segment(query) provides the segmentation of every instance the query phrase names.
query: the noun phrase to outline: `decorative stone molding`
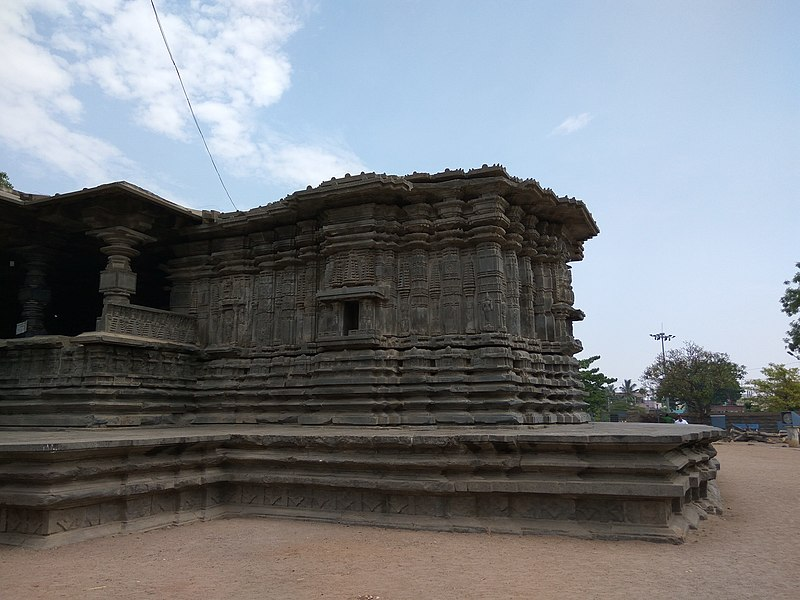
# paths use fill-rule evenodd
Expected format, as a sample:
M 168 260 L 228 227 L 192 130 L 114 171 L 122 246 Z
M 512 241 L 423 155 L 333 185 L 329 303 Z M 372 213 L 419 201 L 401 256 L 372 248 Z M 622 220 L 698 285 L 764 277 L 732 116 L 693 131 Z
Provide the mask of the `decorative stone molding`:
M 98 331 L 122 334 L 188 344 L 196 344 L 196 319 L 191 316 L 140 306 L 128 304 L 106 303 L 103 309 L 103 313 L 99 322 Z
M 599 423 L 577 426 L 520 429 L 407 428 L 403 429 L 268 427 L 239 426 L 65 433 L 27 432 L 5 436 L 0 449 L 0 543 L 43 548 L 102 536 L 197 520 L 253 515 L 418 529 L 526 534 L 557 534 L 599 539 L 629 539 L 678 542 L 708 513 L 719 512 L 713 491 L 717 465 L 712 444 L 722 432 L 701 426 L 667 427 Z

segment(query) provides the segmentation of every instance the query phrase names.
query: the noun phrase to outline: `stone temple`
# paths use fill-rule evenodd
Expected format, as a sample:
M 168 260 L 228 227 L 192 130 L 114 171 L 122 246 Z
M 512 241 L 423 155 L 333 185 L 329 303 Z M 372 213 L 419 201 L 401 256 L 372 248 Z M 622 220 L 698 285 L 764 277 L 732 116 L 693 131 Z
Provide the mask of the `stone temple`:
M 500 165 L 470 170 L 400 176 L 364 174 L 335 179 L 247 212 L 190 211 L 124 181 L 50 197 L 0 191 L 0 543 L 45 547 L 97 536 L 217 517 L 259 515 L 438 530 L 515 532 L 679 541 L 705 512 L 713 512 L 714 442 L 720 431 L 708 427 L 589 423 L 574 354 L 582 349 L 572 326 L 585 315 L 574 307 L 569 263 L 583 258 L 583 243 L 599 231 L 583 202 L 557 196 L 534 181 L 512 178 Z

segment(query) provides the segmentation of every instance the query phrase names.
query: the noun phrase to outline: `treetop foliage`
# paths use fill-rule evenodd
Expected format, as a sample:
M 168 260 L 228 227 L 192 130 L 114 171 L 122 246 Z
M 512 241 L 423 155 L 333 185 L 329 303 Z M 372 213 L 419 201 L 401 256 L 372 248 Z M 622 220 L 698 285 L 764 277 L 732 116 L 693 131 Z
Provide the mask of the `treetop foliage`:
M 798 272 L 794 276 L 791 281 L 784 281 L 787 288 L 780 301 L 782 307 L 782 311 L 790 317 L 800 314 L 800 261 L 794 265 L 798 268 Z M 787 332 L 788 337 L 784 339 L 789 353 L 797 358 L 800 358 L 800 318 L 790 322 L 790 326 Z
M 600 355 L 596 355 L 585 359 L 579 359 L 579 373 L 584 386 L 584 391 L 588 394 L 584 399 L 589 405 L 588 410 L 595 418 L 606 411 L 609 397 L 609 391 L 607 386 L 612 386 L 618 379 L 608 377 L 600 371 L 599 367 L 592 367 L 591 364 L 600 359 Z
M 776 412 L 800 409 L 800 369 L 787 367 L 784 365 L 771 363 L 762 369 L 763 379 L 755 379 L 748 382 L 753 386 L 755 393 L 752 404 L 758 409 Z
M 635 395 L 640 392 L 640 391 L 635 383 L 633 383 L 631 379 L 624 379 L 621 387 L 620 392 L 623 398 L 631 402 L 635 400 Z
M 13 187 L 6 172 L 0 172 L 0 188 L 5 189 L 13 189 Z
M 740 382 L 745 377 L 745 367 L 732 362 L 726 353 L 711 352 L 692 342 L 687 342 L 683 348 L 671 350 L 666 354 L 666 365 L 660 355 L 645 371 L 642 378 L 643 383 L 654 392 L 659 400 L 669 406 L 684 405 L 690 413 L 707 416 L 713 404 L 721 404 L 739 399 L 742 393 Z

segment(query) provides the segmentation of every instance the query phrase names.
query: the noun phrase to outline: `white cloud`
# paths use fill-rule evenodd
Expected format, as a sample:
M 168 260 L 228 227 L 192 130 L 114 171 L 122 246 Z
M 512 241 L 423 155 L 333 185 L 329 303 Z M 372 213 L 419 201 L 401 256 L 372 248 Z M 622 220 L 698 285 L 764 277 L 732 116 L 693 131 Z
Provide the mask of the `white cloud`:
M 75 90 L 79 83 L 129 104 L 131 114 L 122 116 L 159 135 L 188 143 L 197 143 L 197 135 L 173 66 L 166 51 L 149 2 L 132 0 L 18 0 L 0 3 L 0 42 L 10 60 L 0 61 L 0 81 L 14 81 L 13 87 L 0 88 L 0 140 L 76 177 L 103 177 L 132 166 L 109 139 L 99 139 L 80 132 L 83 108 Z M 192 0 L 188 3 L 163 0 L 156 3 L 162 25 L 211 150 L 223 168 L 242 176 L 249 174 L 303 185 L 364 168 L 354 154 L 342 145 L 278 138 L 258 124 L 259 112 L 278 102 L 290 86 L 291 64 L 282 47 L 301 25 L 291 0 Z
M 112 169 L 116 167 L 129 171 L 133 166 L 116 147 L 97 138 L 74 131 L 54 120 L 38 106 L 26 106 L 19 104 L 14 106 L 8 105 L 3 108 L 3 117 L 0 121 L 4 136 L 23 146 L 25 150 L 56 169 L 69 174 L 78 174 L 82 185 L 88 187 L 108 182 L 111 177 Z
M 566 135 L 571 134 L 587 126 L 594 117 L 589 113 L 580 113 L 582 114 L 567 117 L 562 123 L 551 132 L 551 135 Z
M 294 144 L 284 142 L 271 147 L 261 147 L 268 170 L 282 181 L 298 186 L 305 185 L 316 185 L 335 176 L 341 176 L 347 173 L 355 174 L 365 170 L 356 155 L 340 148 L 328 148 L 323 145 L 313 146 Z
M 80 175 L 88 186 L 108 180 L 109 165 L 126 163 L 120 152 L 112 145 L 74 130 L 73 125 L 81 117 L 82 105 L 70 92 L 74 80 L 65 61 L 38 43 L 39 37 L 33 19 L 28 11 L 32 7 L 43 13 L 60 18 L 64 17 L 63 7 L 57 2 L 38 2 L 0 3 L 0 42 L 8 59 L 0 62 L 0 81 L 5 82 L 0 88 L 0 139 L 9 146 L 35 156 L 55 169 Z

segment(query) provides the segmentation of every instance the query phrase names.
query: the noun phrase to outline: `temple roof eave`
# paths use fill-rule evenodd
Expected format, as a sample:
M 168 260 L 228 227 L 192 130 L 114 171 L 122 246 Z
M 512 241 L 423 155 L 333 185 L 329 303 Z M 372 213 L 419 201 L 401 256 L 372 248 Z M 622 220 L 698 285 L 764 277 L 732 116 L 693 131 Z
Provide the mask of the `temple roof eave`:
M 86 212 L 112 208 L 150 214 L 162 223 L 161 229 L 170 230 L 170 237 L 203 238 L 221 230 L 231 233 L 253 231 L 315 218 L 324 210 L 355 205 L 362 202 L 404 205 L 452 197 L 467 200 L 485 195 L 497 194 L 539 219 L 567 225 L 572 241 L 583 242 L 597 235 L 600 231 L 584 203 L 574 198 L 561 197 L 532 179 L 521 179 L 510 176 L 502 165 L 485 166 L 469 170 L 446 170 L 439 173 L 417 173 L 401 176 L 374 173 L 348 174 L 293 193 L 281 200 L 245 212 L 227 213 L 209 213 L 183 207 L 135 185 L 121 181 L 52 196 L 38 196 L 8 192 L 0 193 L 0 216 L 18 222 L 32 220 L 57 226 L 73 233 L 83 233 L 93 226 Z
M 0 193 L 0 222 L 21 229 L 35 230 L 44 233 L 44 239 L 52 240 L 52 235 L 80 236 L 103 225 L 98 224 L 97 216 L 98 211 L 106 214 L 107 226 L 115 225 L 131 215 L 140 220 L 141 215 L 149 215 L 152 227 L 156 233 L 163 233 L 174 236 L 177 228 L 202 223 L 205 217 L 202 212 L 180 206 L 144 189 L 124 181 L 119 181 L 77 191 L 49 196 L 34 195 L 17 192 Z M 17 246 L 25 237 L 24 233 L 11 231 L 0 239 L 0 248 Z
M 437 174 L 417 173 L 401 176 L 372 173 L 364 173 L 331 179 L 318 186 L 295 192 L 279 201 L 243 212 L 218 214 L 214 221 L 195 230 L 214 231 L 221 227 L 229 232 L 285 224 L 315 217 L 321 210 L 352 205 L 363 199 L 371 202 L 408 204 L 452 195 L 458 197 L 476 197 L 482 194 L 497 193 L 519 205 L 530 207 L 529 212 L 540 218 L 568 225 L 575 239 L 585 241 L 597 235 L 599 229 L 585 204 L 574 198 L 557 196 L 551 189 L 542 187 L 536 180 L 510 177 L 503 166 L 497 165 L 468 170 L 446 170 Z
M 23 201 L 23 205 L 34 208 L 45 206 L 55 203 L 61 204 L 113 197 L 121 194 L 141 200 L 161 210 L 172 212 L 192 221 L 201 222 L 203 217 L 202 211 L 181 206 L 163 198 L 154 193 L 126 181 L 118 181 L 80 190 L 49 196 L 36 196 L 29 200 Z

